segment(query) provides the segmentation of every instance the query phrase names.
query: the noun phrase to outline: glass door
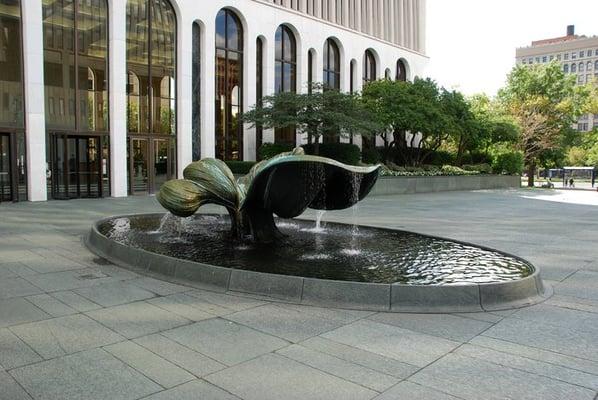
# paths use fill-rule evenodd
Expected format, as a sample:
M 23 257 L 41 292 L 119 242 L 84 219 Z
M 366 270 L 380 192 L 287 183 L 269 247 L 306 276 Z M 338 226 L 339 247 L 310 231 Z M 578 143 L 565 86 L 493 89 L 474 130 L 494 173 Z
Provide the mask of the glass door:
M 12 162 L 11 153 L 11 142 L 9 134 L 0 133 L 0 202 L 13 200 L 13 187 L 12 170 L 11 166 Z
M 162 139 L 152 141 L 154 144 L 154 184 L 153 191 L 156 192 L 160 189 L 161 185 L 168 180 L 170 175 L 169 166 L 168 153 L 169 155 L 168 146 L 168 140 Z
M 131 138 L 129 144 L 129 182 L 130 180 L 129 188 L 130 194 L 148 194 L 150 187 L 148 172 L 149 153 L 148 140 L 146 139 Z
M 79 198 L 96 198 L 102 196 L 102 182 L 100 137 L 73 136 L 62 134 L 53 134 L 52 165 L 52 194 L 54 198 L 62 199 Z

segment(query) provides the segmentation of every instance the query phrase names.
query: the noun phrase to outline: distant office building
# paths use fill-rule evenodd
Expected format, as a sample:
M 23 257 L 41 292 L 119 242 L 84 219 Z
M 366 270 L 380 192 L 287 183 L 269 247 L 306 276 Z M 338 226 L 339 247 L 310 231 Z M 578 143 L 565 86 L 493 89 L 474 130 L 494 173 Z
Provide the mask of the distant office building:
M 594 36 L 588 37 L 584 35 L 576 35 L 574 25 L 569 25 L 565 36 L 535 41 L 531 42 L 531 46 L 518 48 L 516 50 L 516 64 L 530 65 L 550 62 L 556 60 L 561 64 L 564 72 L 576 75 L 577 83 L 581 85 L 590 82 L 594 80 L 598 83 L 598 36 Z M 592 115 L 584 115 L 579 118 L 577 125 L 577 130 L 581 132 L 589 131 L 598 126 L 598 114 Z

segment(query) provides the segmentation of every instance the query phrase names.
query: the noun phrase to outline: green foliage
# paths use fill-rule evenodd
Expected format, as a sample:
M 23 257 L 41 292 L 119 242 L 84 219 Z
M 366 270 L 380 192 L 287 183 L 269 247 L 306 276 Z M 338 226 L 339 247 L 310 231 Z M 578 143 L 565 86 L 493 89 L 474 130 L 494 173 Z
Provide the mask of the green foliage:
M 381 169 L 380 176 L 448 176 L 471 175 L 479 175 L 480 171 L 470 171 L 462 169 L 458 167 L 447 165 L 441 167 L 441 168 L 434 166 L 406 167 L 400 167 L 391 164 L 391 167 L 387 166 Z
M 366 164 L 376 164 L 380 162 L 381 160 L 381 156 L 380 151 L 376 148 L 371 147 L 373 148 L 368 148 L 362 149 L 361 156 L 361 161 Z
M 357 145 L 346 143 L 321 143 L 319 146 L 319 156 L 330 158 L 348 165 L 358 165 L 361 158 L 361 153 L 359 148 Z M 315 154 L 315 147 L 312 143 L 311 145 L 303 145 L 306 154 Z
M 455 161 L 455 153 L 445 150 L 435 150 L 437 151 L 431 152 L 427 160 L 428 163 L 433 165 L 440 166 L 447 164 L 453 164 Z
M 570 166 L 586 166 L 588 158 L 589 151 L 581 147 L 574 146 L 568 149 L 566 156 L 566 164 Z
M 480 171 L 474 170 L 466 170 L 456 166 L 448 165 L 444 165 L 441 169 L 442 175 L 476 175 L 480 174 Z
M 461 168 L 467 171 L 478 171 L 479 173 L 486 174 L 490 174 L 494 171 L 493 170 L 491 165 L 487 163 L 482 163 L 478 164 L 464 164 Z
M 271 143 L 263 143 L 258 150 L 258 155 L 261 160 L 265 160 L 273 157 L 281 153 L 291 151 L 293 148 L 293 146 L 289 144 Z
M 494 161 L 492 165 L 493 172 L 499 174 L 517 175 L 523 173 L 524 163 L 524 157 L 522 152 L 518 151 L 510 151 L 497 154 Z
M 557 61 L 547 64 L 539 64 L 531 66 L 517 65 L 510 73 L 507 80 L 507 86 L 499 91 L 499 98 L 503 108 L 516 121 L 520 128 L 520 136 L 518 146 L 523 152 L 525 165 L 529 168 L 529 178 L 528 185 L 533 186 L 533 177 L 536 165 L 547 165 L 562 158 L 564 138 L 579 115 L 586 111 L 591 91 L 589 86 L 576 86 L 575 75 L 566 75 Z
M 358 95 L 325 88 L 320 84 L 313 84 L 311 93 L 303 93 L 283 92 L 262 98 L 261 104 L 257 104 L 248 112 L 242 115 L 243 121 L 254 125 L 259 125 L 266 129 L 294 127 L 310 135 L 317 143 L 317 139 L 323 135 L 332 136 L 346 136 L 350 133 L 371 136 L 381 129 L 373 119 L 371 114 L 363 105 Z
M 244 175 L 248 173 L 250 169 L 254 166 L 256 162 L 252 161 L 225 161 L 226 164 L 234 174 L 240 175 Z

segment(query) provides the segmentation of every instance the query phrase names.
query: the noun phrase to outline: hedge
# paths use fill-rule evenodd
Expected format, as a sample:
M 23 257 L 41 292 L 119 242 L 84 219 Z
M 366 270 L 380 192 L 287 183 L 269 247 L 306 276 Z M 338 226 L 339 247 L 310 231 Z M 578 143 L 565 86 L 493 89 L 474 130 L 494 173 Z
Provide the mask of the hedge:
M 347 143 L 319 143 L 319 156 L 330 158 L 345 164 L 352 165 L 358 165 L 361 158 L 360 148 L 356 145 Z M 314 145 L 312 144 L 302 146 L 307 154 L 314 154 Z
M 255 163 L 254 161 L 224 161 L 234 174 L 243 175 L 247 174 L 251 168 Z

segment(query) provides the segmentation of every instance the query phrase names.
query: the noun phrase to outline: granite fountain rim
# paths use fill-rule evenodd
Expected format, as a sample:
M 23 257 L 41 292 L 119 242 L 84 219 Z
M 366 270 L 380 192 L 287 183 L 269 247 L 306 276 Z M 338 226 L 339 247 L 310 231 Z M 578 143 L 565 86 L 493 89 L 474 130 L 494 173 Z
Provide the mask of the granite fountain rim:
M 507 310 L 533 305 L 544 301 L 553 295 L 552 287 L 543 284 L 540 269 L 522 257 L 486 246 L 460 240 L 422 233 L 367 224 L 357 225 L 388 231 L 407 232 L 497 252 L 522 261 L 533 269 L 529 276 L 517 280 L 491 283 L 462 283 L 446 285 L 411 285 L 399 283 L 374 283 L 311 278 L 237 269 L 176 258 L 125 245 L 107 237 L 98 231 L 99 226 L 110 220 L 140 216 L 163 216 L 167 213 L 155 212 L 151 213 L 131 213 L 106 217 L 94 222 L 89 232 L 84 238 L 84 243 L 95 254 L 121 267 L 201 289 L 240 295 L 258 296 L 269 300 L 314 306 L 384 312 L 427 313 L 462 313 Z M 206 216 L 226 216 L 219 213 L 199 213 Z M 348 223 L 331 222 L 336 225 L 354 226 Z M 310 218 L 296 218 L 304 221 Z

